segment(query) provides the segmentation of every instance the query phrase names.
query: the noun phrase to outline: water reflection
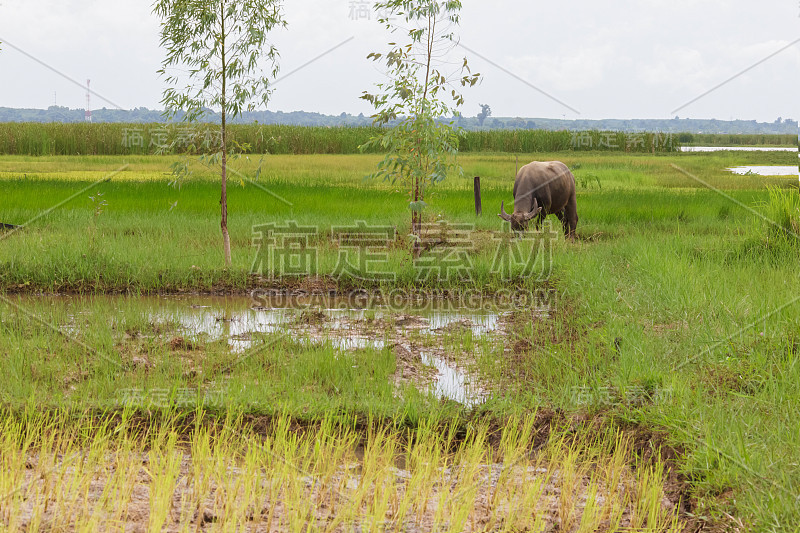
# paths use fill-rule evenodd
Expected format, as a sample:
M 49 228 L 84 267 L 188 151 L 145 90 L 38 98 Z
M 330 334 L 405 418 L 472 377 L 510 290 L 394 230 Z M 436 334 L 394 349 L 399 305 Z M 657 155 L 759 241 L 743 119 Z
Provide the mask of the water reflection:
M 799 176 L 798 166 L 740 166 L 725 169 L 739 175 L 754 175 L 752 174 L 763 176 Z

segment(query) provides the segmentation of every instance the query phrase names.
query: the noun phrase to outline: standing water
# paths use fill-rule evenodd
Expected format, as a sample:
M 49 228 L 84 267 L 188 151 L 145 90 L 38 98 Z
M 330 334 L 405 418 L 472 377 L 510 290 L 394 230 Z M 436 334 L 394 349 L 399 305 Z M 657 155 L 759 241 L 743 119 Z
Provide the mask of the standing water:
M 474 366 L 472 341 L 502 333 L 504 317 L 510 313 L 510 305 L 485 300 L 466 307 L 455 301 L 436 299 L 421 301 L 369 302 L 363 305 L 351 299 L 288 297 L 284 296 L 255 300 L 248 297 L 193 296 L 131 297 L 115 296 L 87 298 L 73 297 L 31 297 L 46 306 L 61 302 L 69 318 L 66 327 L 79 334 L 82 315 L 90 308 L 100 308 L 128 343 L 140 336 L 165 340 L 181 338 L 200 347 L 208 342 L 224 341 L 231 351 L 239 353 L 262 346 L 265 334 L 285 334 L 296 342 L 331 346 L 336 351 L 367 349 L 384 350 L 399 344 L 409 347 L 409 357 L 402 363 L 431 369 L 417 374 L 423 382 L 411 382 L 414 386 L 426 388 L 437 397 L 456 401 L 470 408 L 485 397 L 478 384 L 480 380 L 468 369 Z M 124 317 L 136 318 L 134 324 L 152 324 L 152 330 L 127 333 L 128 326 Z M 465 341 L 471 347 L 459 350 Z M 541 316 L 546 316 L 546 309 L 541 309 Z

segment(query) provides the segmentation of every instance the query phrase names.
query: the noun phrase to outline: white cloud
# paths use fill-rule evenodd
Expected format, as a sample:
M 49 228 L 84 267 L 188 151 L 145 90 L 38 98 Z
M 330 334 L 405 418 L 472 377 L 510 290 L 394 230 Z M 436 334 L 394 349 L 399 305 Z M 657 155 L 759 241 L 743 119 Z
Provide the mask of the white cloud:
M 587 0 L 543 4 L 520 0 L 464 3 L 460 33 L 464 44 L 534 85 L 580 110 L 583 118 L 666 116 L 671 110 L 796 39 L 799 6 L 792 2 L 763 4 L 746 0 L 622 0 L 611 5 Z M 163 84 L 156 73 L 163 55 L 158 42 L 158 21 L 151 13 L 151 0 L 2 0 L 0 7 L 0 36 L 77 80 L 91 78 L 93 87 L 124 107 L 158 107 Z M 272 36 L 281 53 L 281 71 L 284 75 L 351 36 L 356 39 L 277 84 L 270 109 L 287 111 L 300 109 L 329 113 L 370 111 L 359 95 L 381 79 L 381 71 L 364 58 L 369 51 L 382 50 L 390 37 L 376 21 L 350 19 L 350 0 L 287 0 L 286 15 L 290 27 Z M 793 108 L 800 72 L 800 43 L 783 52 L 690 107 L 691 115 L 769 119 L 797 114 Z M 5 45 L 0 53 L 0 106 L 45 107 L 52 104 L 55 90 L 61 105 L 83 107 L 85 92 Z M 560 117 L 570 111 L 485 61 L 472 56 L 471 63 L 485 76 L 481 86 L 466 92 L 469 114 L 474 114 L 478 103 L 491 103 L 495 115 Z
M 557 54 L 540 53 L 533 55 L 527 55 L 509 59 L 508 63 L 512 71 L 534 84 L 541 84 L 558 91 L 574 91 L 596 87 L 602 84 L 608 67 L 615 53 L 614 46 L 607 44 L 596 46 L 592 46 L 570 50 L 564 50 Z
M 701 51 L 685 47 L 669 47 L 660 45 L 655 47 L 654 54 L 656 59 L 651 62 L 642 60 L 637 69 L 637 78 L 651 86 L 675 89 L 702 90 L 719 78 L 720 73 L 716 71 L 716 66 L 710 65 Z

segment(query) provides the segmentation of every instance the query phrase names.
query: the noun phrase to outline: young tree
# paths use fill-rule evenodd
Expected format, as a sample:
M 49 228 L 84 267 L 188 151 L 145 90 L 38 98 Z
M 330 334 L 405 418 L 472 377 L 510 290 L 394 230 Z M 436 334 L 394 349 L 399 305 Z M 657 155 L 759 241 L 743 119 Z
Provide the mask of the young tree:
M 479 74 L 472 74 L 465 59 L 458 61 L 454 66 L 447 61 L 447 56 L 458 43 L 453 29 L 458 25 L 461 2 L 457 0 L 387 0 L 375 4 L 376 11 L 386 15 L 378 20 L 392 33 L 403 31 L 407 36 L 407 43 L 389 43 L 390 49 L 386 54 L 372 53 L 367 57 L 377 61 L 385 61 L 389 80 L 377 85 L 379 92 L 372 94 L 365 91 L 362 97 L 373 105 L 376 111 L 372 118 L 377 125 L 394 124 L 392 128 L 369 140 L 361 149 L 378 146 L 387 153 L 373 176 L 400 183 L 407 189 L 412 218 L 411 231 L 414 241 L 412 253 L 416 258 L 420 252 L 420 237 L 426 185 L 444 180 L 449 172 L 462 173 L 456 159 L 458 139 L 460 132 L 442 118 L 458 115 L 458 109 L 464 101 L 456 86 L 473 86 L 479 81 Z M 442 96 L 449 91 L 449 98 Z
M 267 104 L 270 94 L 269 82 L 278 72 L 278 51 L 266 41 L 267 33 L 274 28 L 285 26 L 280 0 L 156 0 L 152 11 L 161 18 L 161 44 L 167 52 L 159 73 L 166 78 L 168 88 L 164 91 L 162 101 L 167 116 L 172 119 L 181 110 L 184 114 L 181 120 L 192 123 L 203 117 L 209 109 L 219 110 L 221 117 L 219 153 L 214 154 L 212 161 L 220 163 L 221 171 L 221 226 L 226 267 L 231 265 L 230 239 L 227 224 L 227 189 L 228 151 L 227 122 L 241 114 L 245 110 L 253 110 L 257 103 Z
M 486 104 L 479 104 L 481 108 L 481 112 L 476 116 L 479 122 L 479 126 L 483 126 L 485 119 L 491 116 L 491 110 L 490 105 Z

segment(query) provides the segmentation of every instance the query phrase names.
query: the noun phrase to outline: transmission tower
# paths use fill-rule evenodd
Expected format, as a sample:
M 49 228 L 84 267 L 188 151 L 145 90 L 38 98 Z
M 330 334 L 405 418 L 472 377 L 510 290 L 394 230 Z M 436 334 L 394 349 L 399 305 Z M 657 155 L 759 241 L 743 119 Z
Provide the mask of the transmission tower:
M 87 79 L 86 105 L 85 118 L 86 122 L 92 122 L 92 118 L 90 98 L 90 81 L 91 80 Z

